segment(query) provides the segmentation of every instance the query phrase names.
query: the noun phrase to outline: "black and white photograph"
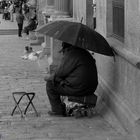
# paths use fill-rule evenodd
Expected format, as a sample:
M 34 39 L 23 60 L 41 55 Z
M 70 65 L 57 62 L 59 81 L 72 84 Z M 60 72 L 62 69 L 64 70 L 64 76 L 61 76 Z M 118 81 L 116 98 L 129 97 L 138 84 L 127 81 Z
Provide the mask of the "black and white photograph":
M 140 48 L 140 12 L 140 0 L 0 0 L 0 140 L 140 140 Z

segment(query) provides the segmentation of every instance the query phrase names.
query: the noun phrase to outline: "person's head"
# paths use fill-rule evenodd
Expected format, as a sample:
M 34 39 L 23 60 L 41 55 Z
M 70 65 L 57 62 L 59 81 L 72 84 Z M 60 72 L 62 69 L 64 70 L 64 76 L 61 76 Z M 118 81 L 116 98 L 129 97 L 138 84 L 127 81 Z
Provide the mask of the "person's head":
M 60 52 L 64 53 L 65 51 L 70 49 L 72 46 L 71 44 L 64 42 L 62 42 L 62 49 L 58 52 Z
M 26 52 L 30 53 L 31 52 L 33 51 L 32 47 L 26 46 L 25 47 Z
M 29 46 L 25 46 L 25 50 L 28 51 L 29 51 Z

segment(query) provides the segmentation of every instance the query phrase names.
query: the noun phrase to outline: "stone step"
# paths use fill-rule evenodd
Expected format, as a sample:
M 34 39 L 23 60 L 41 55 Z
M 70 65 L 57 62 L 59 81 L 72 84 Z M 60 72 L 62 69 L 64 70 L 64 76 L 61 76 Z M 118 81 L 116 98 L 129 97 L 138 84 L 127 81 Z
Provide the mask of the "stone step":
M 39 40 L 31 40 L 30 42 L 30 46 L 39 46 L 43 43 Z
M 16 29 L 1 29 L 0 31 L 0 35 L 16 35 L 18 32 L 18 30 Z
M 36 45 L 34 46 L 39 45 L 41 45 L 44 41 L 44 36 L 38 35 L 40 36 L 35 37 L 38 39 L 34 40 L 30 40 L 30 45 L 32 46 Z

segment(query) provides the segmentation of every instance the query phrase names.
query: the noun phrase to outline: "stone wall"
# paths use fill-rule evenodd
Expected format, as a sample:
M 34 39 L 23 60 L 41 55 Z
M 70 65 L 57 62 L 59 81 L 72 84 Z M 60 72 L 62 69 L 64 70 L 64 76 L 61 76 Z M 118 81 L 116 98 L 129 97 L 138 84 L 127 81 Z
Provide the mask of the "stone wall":
M 111 8 L 110 7 L 110 11 L 107 11 L 111 5 L 111 0 L 98 0 L 97 3 L 97 29 L 100 33 L 106 37 L 110 44 L 115 50 L 118 53 L 115 57 L 115 59 L 110 57 L 98 55 L 96 55 L 96 57 L 100 79 L 101 84 L 104 89 L 102 93 L 99 93 L 103 96 L 105 96 L 105 100 L 104 100 L 115 116 L 119 121 L 122 127 L 128 132 L 133 134 L 137 132 L 135 130 L 136 126 L 136 122 L 139 120 L 140 114 L 140 93 L 139 95 L 140 88 L 139 84 L 140 78 L 139 64 L 140 58 L 139 59 L 140 50 L 139 48 L 140 40 L 139 38 L 140 34 L 139 32 L 140 28 L 139 24 L 140 20 L 140 14 L 139 16 L 140 8 L 140 4 L 139 0 L 133 0 L 135 1 L 129 0 L 125 1 L 125 34 L 124 43 L 119 41 L 116 39 L 110 36 L 111 28 L 107 28 L 112 26 L 111 16 L 112 16 L 111 12 Z M 107 116 L 112 123 L 113 121 L 113 117 L 111 118 L 108 113 L 108 116 L 106 113 L 106 118 Z
M 84 1 L 86 0 L 74 0 L 73 3 L 73 16 L 74 20 L 78 21 L 76 22 L 81 22 L 82 19 L 82 23 L 87 25 L 92 28 L 93 28 L 93 15 L 92 2 L 93 4 L 92 0 Z

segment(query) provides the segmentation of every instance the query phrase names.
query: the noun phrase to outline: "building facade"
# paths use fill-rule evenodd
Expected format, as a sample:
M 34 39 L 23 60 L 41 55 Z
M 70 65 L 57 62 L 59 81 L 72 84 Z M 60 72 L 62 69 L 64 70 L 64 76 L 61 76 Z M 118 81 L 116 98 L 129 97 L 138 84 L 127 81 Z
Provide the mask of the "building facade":
M 91 6 L 89 7 L 92 8 L 92 4 L 91 4 L 92 0 L 88 1 L 84 0 L 75 0 L 77 1 L 69 0 L 40 0 L 39 2 L 38 0 L 39 10 L 39 22 L 41 22 L 41 24 L 39 25 L 45 24 L 49 21 L 61 19 L 76 21 L 80 21 L 83 17 L 83 23 L 86 24 L 92 24 L 92 20 L 90 21 L 89 15 L 92 17 L 92 10 L 89 10 L 88 15 L 87 14 L 87 7 L 88 9 L 90 4 Z M 45 42 L 46 46 L 50 47 L 50 51 L 52 58 L 53 56 L 54 63 L 59 63 L 58 61 L 61 59 L 60 53 L 59 55 L 58 52 L 59 51 L 61 46 L 61 42 L 57 40 L 52 39 L 54 38 L 45 37 Z M 78 10 L 80 9 L 85 9 L 83 10 Z M 50 42 L 50 44 L 47 43 Z M 89 25 L 92 26 L 94 25 Z M 77 7 L 78 5 L 78 9 Z M 91 11 L 91 15 L 90 13 Z M 60 59 L 59 58 L 60 55 Z M 45 22 L 42 22 L 43 21 Z
M 113 113 L 112 117 L 111 119 L 109 112 L 106 116 L 113 122 L 116 122 L 113 119 L 113 115 L 117 118 L 118 121 L 125 130 L 131 134 L 137 135 L 137 138 L 140 138 L 138 130 L 139 126 L 140 110 L 140 93 L 139 95 L 140 88 L 139 84 L 140 78 L 139 64 L 140 60 L 140 46 L 139 48 L 140 40 L 140 35 L 139 31 L 140 27 L 138 23 L 140 22 L 140 0 L 99 0 L 96 1 L 97 5 L 97 31 L 104 35 L 107 39 L 110 44 L 114 49 L 116 51 L 116 55 L 114 59 L 108 58 L 103 57 L 105 56 L 97 56 L 98 64 L 98 69 L 100 77 L 100 81 L 104 90 L 102 94 L 107 98 L 106 103 L 109 108 Z

